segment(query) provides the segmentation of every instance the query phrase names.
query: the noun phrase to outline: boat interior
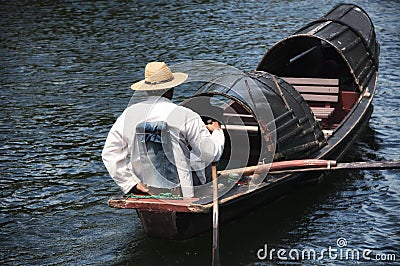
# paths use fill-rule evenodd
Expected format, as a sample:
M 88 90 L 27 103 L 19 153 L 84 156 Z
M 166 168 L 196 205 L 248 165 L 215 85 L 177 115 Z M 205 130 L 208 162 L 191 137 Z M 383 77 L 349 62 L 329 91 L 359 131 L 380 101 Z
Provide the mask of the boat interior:
M 351 70 L 346 61 L 338 51 L 331 45 L 325 41 L 314 37 L 302 36 L 294 36 L 296 37 L 286 39 L 275 46 L 259 65 L 259 70 L 263 70 L 280 77 L 293 86 L 303 97 L 307 102 L 314 114 L 316 119 L 320 122 L 322 129 L 326 132 L 328 137 L 350 111 L 353 107 L 359 98 L 361 93 L 360 88 L 356 83 Z
M 264 162 L 264 155 L 269 146 L 265 144 L 266 135 L 274 135 L 273 148 L 268 152 L 274 156 L 265 162 L 311 158 L 318 150 L 327 145 L 330 139 L 334 142 L 335 131 L 344 124 L 358 105 L 364 95 L 368 95 L 374 88 L 377 76 L 379 45 L 376 41 L 372 24 L 365 23 L 366 27 L 358 28 L 359 14 L 363 11 L 351 5 L 338 6 L 337 11 L 328 13 L 332 18 L 325 17 L 306 26 L 293 35 L 279 42 L 266 52 L 255 71 L 248 72 L 248 78 L 261 82 L 266 89 L 257 95 L 248 87 L 246 82 L 235 92 L 230 86 L 220 89 L 213 83 L 200 89 L 190 98 L 183 105 L 206 117 L 202 112 L 216 107 L 222 110 L 220 121 L 225 134 L 225 144 L 224 151 L 218 165 L 219 170 L 230 169 L 257 165 Z M 244 177 L 234 180 L 233 187 L 229 178 L 218 180 L 227 186 L 222 200 L 228 200 L 248 190 L 249 186 Z M 254 113 L 258 103 L 266 99 L 274 107 L 272 119 L 262 119 Z M 195 199 L 197 204 L 211 203 L 213 193 L 206 193 L 203 200 Z M 271 184 L 283 176 L 278 174 L 267 181 Z M 265 131 L 269 124 L 273 124 L 272 131 Z M 251 104 L 246 104 L 245 100 L 250 100 Z M 248 93 L 244 98 L 241 92 Z M 234 80 L 235 85 L 241 82 Z M 205 95 L 209 98 L 200 98 Z M 213 189 L 208 183 L 208 188 Z
M 317 38 L 299 37 L 286 40 L 272 50 L 268 57 L 268 66 L 264 69 L 283 80 L 279 82 L 287 82 L 297 90 L 307 103 L 320 126 L 326 139 L 330 138 L 334 131 L 349 113 L 360 98 L 361 92 L 352 75 L 348 66 L 342 56 L 332 46 Z M 250 153 L 247 165 L 255 165 L 259 162 L 261 135 L 259 125 L 256 118 L 248 108 L 244 108 L 243 105 L 234 100 L 230 100 L 224 107 L 224 128 L 227 141 L 221 161 L 232 161 L 232 147 L 237 145 L 247 137 L 250 145 Z M 281 55 L 285 55 L 288 57 L 283 59 Z M 231 138 L 239 139 L 241 141 L 235 141 Z M 263 70 L 262 66 L 258 70 Z M 243 164 L 243 161 L 238 163 Z

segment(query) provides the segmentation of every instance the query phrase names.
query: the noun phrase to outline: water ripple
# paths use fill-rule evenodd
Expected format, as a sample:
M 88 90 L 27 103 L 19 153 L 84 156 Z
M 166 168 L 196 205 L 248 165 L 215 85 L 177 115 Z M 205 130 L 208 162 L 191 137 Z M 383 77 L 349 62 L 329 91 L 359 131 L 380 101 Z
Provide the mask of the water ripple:
M 107 207 L 107 199 L 120 191 L 108 176 L 101 160 L 101 151 L 109 128 L 128 103 L 131 96 L 129 85 L 143 77 L 142 71 L 147 61 L 158 60 L 174 63 L 190 60 L 213 60 L 229 64 L 243 70 L 253 70 L 266 50 L 313 18 L 317 18 L 340 1 L 332 0 L 318 1 L 318 8 L 313 1 L 179 1 L 153 1 L 152 7 L 145 1 L 47 1 L 35 0 L 31 1 L 0 1 L 0 41 L 1 77 L 0 156 L 1 162 L 0 199 L 0 263 L 9 265 L 100 264 L 177 264 L 204 265 L 210 262 L 210 239 L 208 235 L 184 242 L 166 242 L 145 238 L 139 219 L 132 210 L 115 210 Z M 258 265 L 255 253 L 265 242 L 276 247 L 302 247 L 325 248 L 336 243 L 336 238 L 345 237 L 353 247 L 371 249 L 382 252 L 398 252 L 400 245 L 399 217 L 400 195 L 399 171 L 361 172 L 334 175 L 328 182 L 306 190 L 301 190 L 287 198 L 222 228 L 221 233 L 221 256 L 225 264 Z M 399 159 L 399 79 L 400 41 L 398 13 L 400 6 L 396 1 L 375 1 L 363 0 L 358 4 L 367 10 L 375 24 L 378 38 L 381 42 L 381 54 L 378 89 L 374 102 L 375 109 L 368 128 L 347 156 L 348 160 L 382 160 Z M 322 261 L 331 266 L 333 261 Z M 184 92 L 179 98 L 188 97 Z

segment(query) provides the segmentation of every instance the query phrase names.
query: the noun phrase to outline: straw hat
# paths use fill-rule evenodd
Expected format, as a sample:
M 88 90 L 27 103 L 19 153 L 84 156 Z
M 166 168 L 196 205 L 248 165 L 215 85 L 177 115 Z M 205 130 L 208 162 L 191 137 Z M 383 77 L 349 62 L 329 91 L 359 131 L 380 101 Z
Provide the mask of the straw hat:
M 139 90 L 143 91 L 150 90 L 161 90 L 171 88 L 176 86 L 182 83 L 187 79 L 188 75 L 185 73 L 173 73 L 167 65 L 163 62 L 151 62 L 146 65 L 145 72 L 145 79 L 141 81 L 135 83 L 131 85 L 131 90 Z

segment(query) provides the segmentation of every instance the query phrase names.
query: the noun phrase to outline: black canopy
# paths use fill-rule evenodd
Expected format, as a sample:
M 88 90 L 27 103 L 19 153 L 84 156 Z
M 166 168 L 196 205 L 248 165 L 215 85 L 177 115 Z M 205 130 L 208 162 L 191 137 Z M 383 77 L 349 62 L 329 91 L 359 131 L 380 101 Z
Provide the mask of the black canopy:
M 342 4 L 336 6 L 324 16 L 310 23 L 296 32 L 291 36 L 279 42 L 269 50 L 268 50 L 256 69 L 269 72 L 279 76 L 339 78 L 341 83 L 346 90 L 362 91 L 366 87 L 373 86 L 375 81 L 375 75 L 378 69 L 379 45 L 376 39 L 374 27 L 367 13 L 361 8 L 352 4 Z
M 227 140 L 224 158 L 230 161 L 241 160 L 240 165 L 255 164 L 261 161 L 283 160 L 305 158 L 321 147 L 326 143 L 321 129 L 303 98 L 292 86 L 275 76 L 265 72 L 255 71 L 237 75 L 224 76 L 208 83 L 183 104 L 203 116 L 218 118 L 224 124 Z M 245 143 L 249 143 L 250 158 L 246 161 L 242 159 L 246 153 Z M 222 109 L 223 119 L 219 118 L 219 111 L 215 112 L 215 107 L 210 107 L 216 102 L 218 98 L 217 106 Z

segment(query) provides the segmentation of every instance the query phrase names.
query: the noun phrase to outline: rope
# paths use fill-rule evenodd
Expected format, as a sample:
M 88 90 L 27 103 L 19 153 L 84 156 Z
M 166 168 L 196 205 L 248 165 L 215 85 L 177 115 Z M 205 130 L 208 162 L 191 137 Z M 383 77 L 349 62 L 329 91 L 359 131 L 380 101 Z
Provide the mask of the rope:
M 178 196 L 171 193 L 161 193 L 157 195 L 143 195 L 129 194 L 125 195 L 129 198 L 142 199 L 167 199 L 182 200 L 183 198 L 182 196 Z

